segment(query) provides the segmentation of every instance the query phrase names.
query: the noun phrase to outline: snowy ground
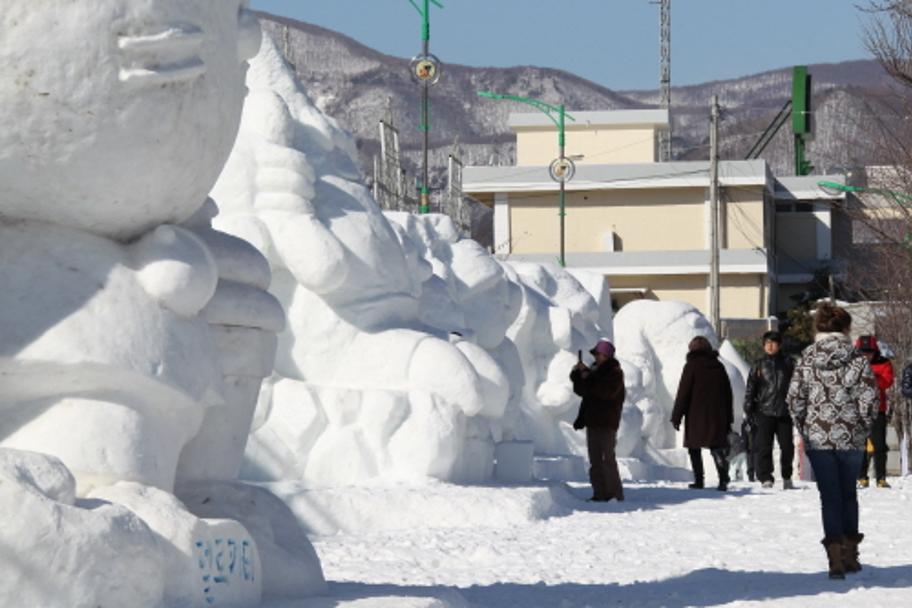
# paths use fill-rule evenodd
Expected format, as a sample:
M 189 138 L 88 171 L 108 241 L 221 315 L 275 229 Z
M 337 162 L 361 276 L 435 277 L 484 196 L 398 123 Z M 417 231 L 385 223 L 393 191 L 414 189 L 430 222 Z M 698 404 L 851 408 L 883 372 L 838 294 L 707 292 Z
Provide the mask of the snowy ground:
M 786 606 L 790 607 L 877 606 L 912 606 L 912 479 L 893 479 L 894 490 L 861 490 L 864 571 L 841 582 L 826 579 L 816 486 L 800 482 L 797 491 L 763 490 L 755 484 L 736 483 L 728 493 L 689 490 L 684 483 L 627 483 L 625 503 L 587 504 L 588 488 L 583 484 L 549 484 L 508 488 L 437 485 L 428 489 L 366 490 L 349 498 L 348 510 L 365 512 L 363 531 L 351 515 L 341 514 L 338 527 L 349 530 L 312 538 L 336 600 L 288 604 L 289 608 L 448 606 L 573 608 L 611 606 Z M 324 508 L 334 501 L 317 492 L 288 502 L 300 513 L 322 500 Z M 436 596 L 439 600 L 381 600 L 380 596 Z M 324 518 L 346 509 L 334 507 L 323 512 Z M 349 604 L 341 598 L 378 598 Z M 293 487 L 283 487 L 286 501 L 294 495 Z

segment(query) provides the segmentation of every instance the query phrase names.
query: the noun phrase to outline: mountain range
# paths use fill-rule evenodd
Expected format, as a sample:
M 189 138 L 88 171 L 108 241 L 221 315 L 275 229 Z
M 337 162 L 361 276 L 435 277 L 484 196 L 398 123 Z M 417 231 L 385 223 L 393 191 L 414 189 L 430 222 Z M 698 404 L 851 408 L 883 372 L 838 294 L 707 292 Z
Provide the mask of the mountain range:
M 409 59 L 383 54 L 339 33 L 321 27 L 260 12 L 264 30 L 274 38 L 318 107 L 356 137 L 366 181 L 370 181 L 374 156 L 380 153 L 378 121 L 388 116 L 399 129 L 403 161 L 409 175 L 416 176 L 421 150 L 419 87 L 409 77 Z M 616 91 L 562 70 L 530 66 L 495 68 L 444 64 L 441 80 L 432 89 L 430 143 L 431 187 L 443 188 L 446 177 L 446 160 L 458 141 L 458 156 L 465 165 L 509 165 L 514 163 L 515 139 L 507 124 L 509 112 L 532 111 L 526 106 L 478 98 L 476 91 L 491 90 L 564 104 L 570 112 L 657 107 L 658 91 Z M 806 154 L 819 173 L 886 162 L 877 145 L 879 130 L 904 117 L 893 113 L 891 101 L 898 94 L 891 79 L 875 60 L 808 65 L 813 81 L 812 109 L 815 132 Z M 722 158 L 741 159 L 791 95 L 792 67 L 737 78 L 672 88 L 673 152 L 676 159 L 708 159 L 709 106 L 712 95 L 718 95 L 724 111 L 719 143 Z M 787 124 L 762 154 L 778 175 L 793 174 L 793 143 Z

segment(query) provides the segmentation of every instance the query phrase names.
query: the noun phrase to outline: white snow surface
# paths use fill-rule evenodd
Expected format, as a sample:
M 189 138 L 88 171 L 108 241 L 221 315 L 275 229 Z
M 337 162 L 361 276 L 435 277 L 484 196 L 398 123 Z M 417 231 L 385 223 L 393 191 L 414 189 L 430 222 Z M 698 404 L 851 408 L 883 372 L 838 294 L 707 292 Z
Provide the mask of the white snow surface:
M 625 484 L 626 502 L 597 504 L 584 501 L 591 489 L 582 484 L 543 484 L 508 487 L 465 487 L 442 484 L 412 488 L 363 488 L 350 496 L 350 512 L 339 517 L 355 524 L 355 510 L 363 511 L 366 526 L 312 536 L 333 594 L 433 593 L 458 592 L 465 604 L 451 598 L 449 605 L 494 608 L 588 608 L 621 606 L 682 608 L 686 606 L 829 608 L 836 606 L 906 607 L 912 597 L 912 566 L 907 548 L 912 540 L 912 526 L 906 525 L 912 498 L 912 478 L 892 479 L 893 490 L 870 489 L 860 492 L 861 530 L 867 535 L 860 548 L 864 570 L 841 581 L 828 580 L 816 486 L 798 481 L 798 490 L 762 489 L 756 484 L 736 482 L 726 494 L 711 489 L 695 491 L 678 482 L 642 482 Z M 320 520 L 320 496 L 272 485 L 274 493 L 292 492 L 291 506 L 304 519 Z M 321 513 L 330 520 L 336 513 Z

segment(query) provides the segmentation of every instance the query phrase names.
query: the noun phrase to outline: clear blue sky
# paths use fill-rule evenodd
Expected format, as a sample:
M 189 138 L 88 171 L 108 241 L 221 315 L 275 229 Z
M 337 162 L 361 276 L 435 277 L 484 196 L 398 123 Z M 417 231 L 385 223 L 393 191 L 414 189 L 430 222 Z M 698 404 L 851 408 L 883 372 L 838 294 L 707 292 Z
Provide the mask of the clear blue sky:
M 645 0 L 443 0 L 444 10 L 432 8 L 431 49 L 443 62 L 479 66 L 533 65 L 565 69 L 613 89 L 656 88 L 658 79 L 658 7 Z M 797 64 L 840 61 L 868 57 L 862 41 L 863 17 L 854 6 L 866 0 L 672 0 L 672 81 L 677 85 L 734 77 Z M 407 0 L 252 0 L 253 8 L 290 17 L 339 31 L 370 47 L 394 56 L 411 57 L 420 50 L 420 17 Z

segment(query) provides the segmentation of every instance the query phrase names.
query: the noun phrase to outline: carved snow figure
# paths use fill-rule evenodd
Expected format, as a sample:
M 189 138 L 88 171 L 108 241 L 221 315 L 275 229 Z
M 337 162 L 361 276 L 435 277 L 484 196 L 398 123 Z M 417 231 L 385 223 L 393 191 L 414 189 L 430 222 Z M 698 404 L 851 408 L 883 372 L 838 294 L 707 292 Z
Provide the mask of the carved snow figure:
M 421 284 L 420 317 L 426 324 L 443 332 L 450 331 L 450 341 L 472 364 L 480 378 L 484 407 L 478 416 L 468 419 L 465 442 L 457 466 L 461 479 L 485 479 L 491 476 L 494 459 L 494 444 L 504 439 L 504 424 L 510 434 L 513 424 L 503 419 L 508 409 L 518 411 L 522 373 L 516 374 L 515 391 L 506 372 L 511 361 L 515 361 L 514 370 L 520 369 L 515 347 L 506 337 L 506 332 L 519 313 L 522 295 L 520 286 L 509 279 L 503 266 L 474 240 L 461 240 L 455 225 L 449 217 L 437 214 L 418 215 L 399 212 L 386 212 L 386 216 L 392 222 L 409 257 L 412 249 L 419 258 L 428 264 L 432 272 Z
M 208 326 L 199 314 L 215 292 L 218 274 L 215 262 L 201 239 L 177 225 L 201 207 L 231 148 L 243 96 L 243 62 L 257 51 L 259 26 L 239 2 L 162 0 L 153 2 L 39 3 L 17 0 L 5 3 L 0 22 L 0 103 L 4 109 L 0 124 L 0 285 L 0 375 L 2 379 L 0 445 L 55 454 L 75 473 L 81 494 L 96 485 L 128 478 L 170 490 L 181 448 L 197 432 L 205 407 L 222 404 L 222 380 Z
M 262 380 L 271 375 L 276 353 L 277 333 L 284 328 L 285 316 L 281 304 L 267 291 L 271 278 L 269 264 L 256 248 L 245 241 L 211 228 L 211 221 L 219 211 L 211 200 L 185 225 L 205 242 L 216 262 L 219 273 L 219 281 L 214 295 L 203 311 L 217 344 L 226 406 L 208 408 L 199 432 L 184 448 L 178 466 L 178 478 L 184 480 L 234 480 L 238 476 Z
M 365 188 L 351 180 L 358 176 L 351 139 L 312 105 L 268 39 L 251 67 L 241 131 L 232 156 L 212 194 L 222 212 L 215 225 L 256 245 L 268 258 L 273 271 L 272 291 L 286 307 L 288 326 L 280 338 L 273 382 L 264 388 L 248 452 L 252 465 L 244 470 L 255 477 L 298 476 L 316 485 L 339 485 L 382 475 L 429 476 L 451 479 L 459 476 L 457 460 L 466 436 L 467 419 L 485 410 L 482 382 L 469 360 L 445 339 L 446 332 L 430 333 L 419 317 L 419 293 L 431 269 L 404 249 L 397 235 Z
M 513 262 L 506 265 L 512 280 L 521 285 L 523 297 L 521 312 L 507 333 L 518 351 L 524 373 L 523 391 L 515 435 L 521 438 L 533 438 L 537 452 L 548 454 L 584 454 L 585 450 L 582 435 L 573 431 L 570 425 L 577 412 L 579 398 L 573 394 L 569 373 L 577 361 L 577 351 L 588 352 L 601 336 L 597 325 L 599 310 L 594 300 L 568 272 L 555 266 Z
M 678 384 L 686 358 L 688 342 L 697 335 L 706 336 L 717 349 L 718 340 L 708 320 L 694 307 L 683 302 L 642 300 L 629 303 L 619 310 L 614 319 L 615 343 L 617 347 L 617 355 L 623 366 L 628 394 L 627 402 L 635 404 L 642 413 L 642 436 L 653 451 L 677 448 L 677 436 L 669 421 Z M 736 428 L 744 390 L 744 381 L 736 365 L 724 360 L 729 375 L 735 400 Z
M 93 605 L 190 606 L 257 604 L 261 595 L 299 589 L 286 574 L 262 578 L 255 536 L 272 536 L 262 525 L 253 535 L 236 521 L 192 515 L 171 493 L 181 453 L 207 418 L 208 427 L 180 462 L 184 478 L 230 478 L 238 465 L 260 377 L 271 368 L 274 334 L 284 320 L 277 303 L 265 290 L 269 268 L 253 248 L 206 226 L 214 210 L 206 198 L 232 148 L 243 102 L 246 62 L 260 47 L 259 25 L 242 0 L 106 0 L 94 2 L 32 2 L 9 0 L 0 16 L 0 261 L 0 500 L 23 524 L 0 532 L 0 545 L 19 548 L 0 556 L 0 573 L 23 575 L 4 579 L 1 596 L 48 607 Z M 317 559 L 303 551 L 291 560 L 312 587 L 324 586 Z M 68 585 L 60 587 L 30 573 L 35 560 L 44 561 Z M 257 521 L 257 503 L 244 503 L 245 516 Z

